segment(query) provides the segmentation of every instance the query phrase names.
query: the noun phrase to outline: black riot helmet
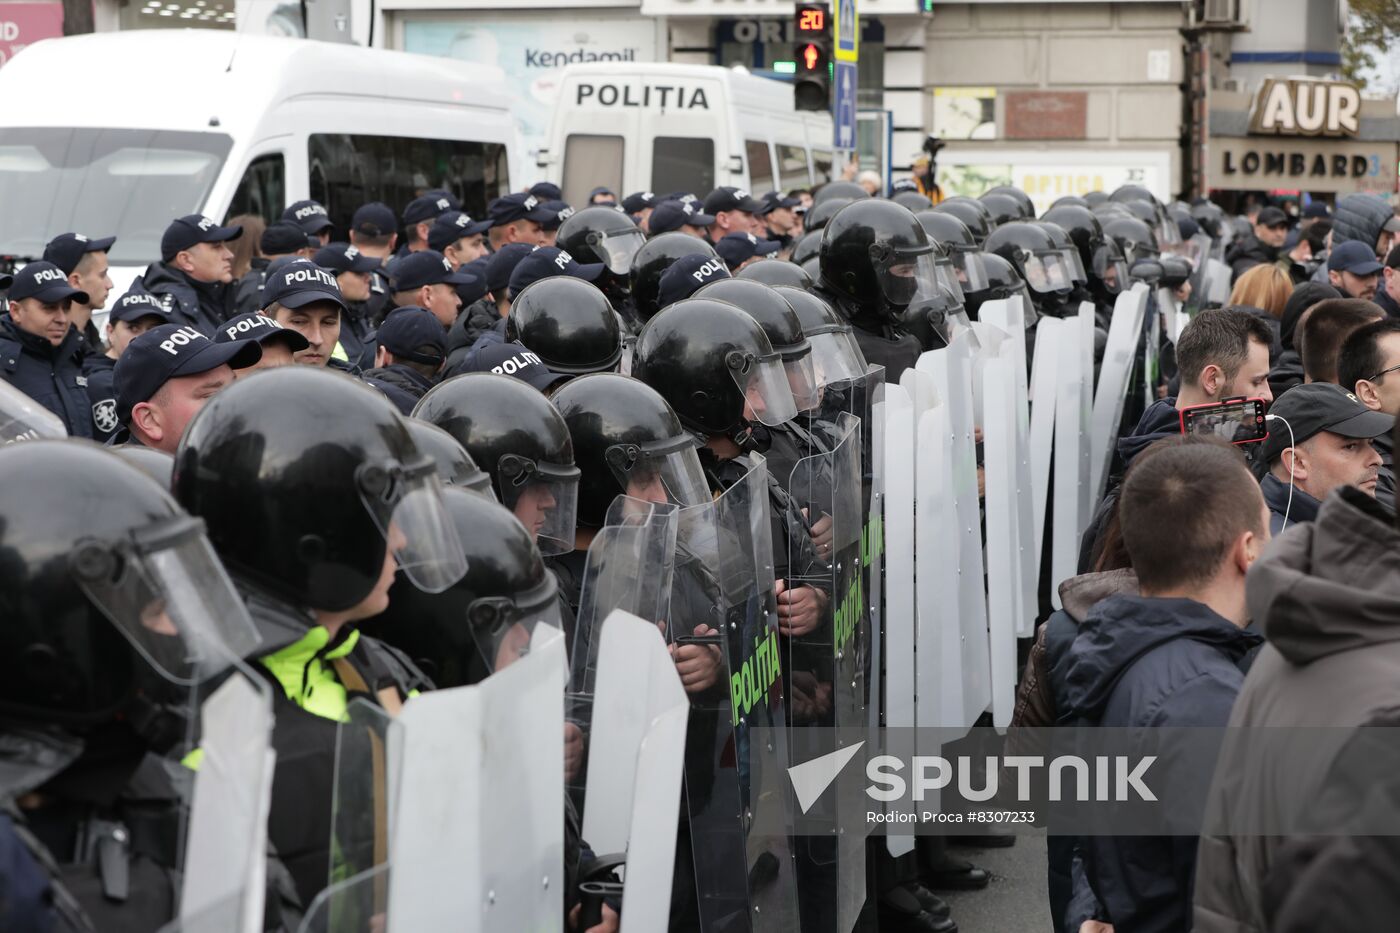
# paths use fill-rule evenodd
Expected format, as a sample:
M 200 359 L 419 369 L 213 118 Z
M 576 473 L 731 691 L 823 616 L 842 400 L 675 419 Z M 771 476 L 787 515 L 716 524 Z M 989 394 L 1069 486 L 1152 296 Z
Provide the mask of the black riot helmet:
M 1091 209 L 1095 209 L 1101 205 L 1108 202 L 1108 196 L 1105 192 L 1099 191 L 1094 191 L 1084 194 L 1083 198 L 1086 203 Z
M 1052 203 L 1051 210 L 1066 206 L 1075 206 L 1087 209 L 1089 206 L 1088 202 L 1082 197 L 1073 195 L 1067 195 L 1059 197 Z
M 136 467 L 156 481 L 165 490 L 170 490 L 175 457 L 165 451 L 138 444 L 112 445 L 109 450 L 128 463 Z
M 1175 244 L 1180 242 L 1180 233 L 1175 222 L 1168 213 L 1164 204 L 1145 187 L 1138 185 L 1123 185 L 1109 195 L 1108 200 L 1113 203 L 1120 203 L 1127 207 L 1138 217 L 1148 224 L 1161 244 Z
M 734 278 L 759 282 L 771 286 L 788 286 L 805 289 L 814 285 L 811 277 L 795 262 L 780 262 L 756 262 L 743 267 L 735 274 Z M 815 241 L 814 247 L 819 250 L 820 238 Z
M 552 276 L 532 283 L 519 293 L 511 303 L 506 325 L 506 340 L 518 342 L 540 357 L 542 363 L 551 371 L 574 375 L 615 370 L 621 357 L 623 344 L 621 324 L 606 296 L 590 282 L 570 276 Z
M 933 207 L 933 203 L 928 197 L 917 191 L 905 190 L 896 193 L 889 199 L 914 212 L 926 211 Z
M 983 243 L 994 225 L 991 213 L 986 206 L 979 201 L 965 196 L 954 196 L 941 202 L 932 209 L 936 212 L 953 214 L 966 225 L 979 245 Z
M 533 536 L 507 508 L 462 489 L 443 490 L 443 502 L 450 521 L 466 551 L 467 572 L 445 591 L 427 595 L 400 577 L 394 581 L 387 611 L 359 624 L 366 633 L 398 649 L 417 664 L 439 689 L 474 684 L 525 655 L 537 625 L 562 626 L 555 579 L 545 566 Z
M 803 332 L 800 320 L 789 302 L 773 288 L 760 283 L 731 278 L 712 282 L 697 291 L 693 296 L 726 301 L 739 308 L 760 324 L 774 349 L 781 357 L 793 398 L 799 412 L 808 411 L 818 403 L 818 387 L 814 371 L 811 346 Z
M 797 412 L 781 359 L 758 322 L 730 303 L 708 298 L 691 298 L 674 303 L 648 322 L 640 333 L 634 351 L 632 375 L 648 384 L 666 399 L 686 427 L 706 436 L 725 436 L 742 445 L 748 439 L 754 420 L 774 428 L 794 418 Z
M 148 733 L 131 713 L 152 708 L 140 700 L 146 689 L 169 682 L 189 687 L 216 675 L 238 659 L 255 653 L 260 640 L 248 614 L 207 540 L 201 523 L 180 508 L 170 494 L 143 472 L 91 443 L 66 440 L 37 440 L 0 446 L 0 722 L 41 726 L 85 727 L 104 723 L 123 712 L 146 739 Z
M 817 189 L 813 196 L 813 207 L 832 199 L 843 198 L 853 200 L 858 200 L 871 197 L 864 187 L 853 181 L 838 180 L 830 182 Z
M 1222 230 L 1224 226 L 1225 214 L 1221 207 L 1209 201 L 1203 201 L 1191 207 L 1190 214 L 1200 228 L 1214 239 L 1219 239 L 1222 235 Z
M 982 248 L 967 226 L 954 213 L 926 210 L 915 214 L 930 239 L 942 248 L 952 265 L 963 292 L 980 290 L 986 286 L 985 272 L 982 267 Z
M 981 196 L 978 200 L 990 211 L 992 222 L 997 226 L 1018 221 L 1030 220 L 1030 214 L 1026 212 L 1020 201 L 1010 195 L 1002 193 L 989 193 Z
M 859 380 L 864 376 L 867 368 L 864 356 L 854 336 L 854 328 L 824 300 L 808 291 L 779 285 L 775 290 L 789 303 L 798 318 L 804 335 L 811 345 L 815 376 L 820 387 Z
M 1078 251 L 1080 260 L 1089 278 L 1089 287 L 1098 299 L 1110 302 L 1128 283 L 1127 267 L 1120 249 L 1115 241 L 1105 236 L 1099 218 L 1088 208 L 1072 204 L 1060 204 L 1045 213 L 1041 220 L 1056 224 L 1067 233 Z
M 496 502 L 490 476 L 480 469 L 465 448 L 447 432 L 433 424 L 418 418 L 407 418 L 405 423 L 418 449 L 430 457 L 436 465 L 440 481 L 446 486 L 462 487 Z
M 370 595 L 380 579 L 391 540 L 398 565 L 419 588 L 440 591 L 465 572 L 461 548 L 442 511 L 436 463 L 415 445 L 402 417 L 383 394 L 348 376 L 313 367 L 287 366 L 235 382 L 208 401 L 186 429 L 177 452 L 173 486 L 176 497 L 190 513 L 203 519 L 219 556 L 235 576 L 298 608 L 335 612 L 350 609 Z
M 803 215 L 803 231 L 809 233 L 822 230 L 840 210 L 857 199 L 846 197 L 840 198 L 829 198 L 815 204 Z
M 809 272 L 809 278 L 812 278 L 806 264 L 819 256 L 822 237 L 822 231 L 814 230 L 806 233 L 795 243 L 791 257 L 791 262 L 797 265 L 805 272 Z M 740 272 L 766 265 L 765 263 L 755 263 Z
M 632 300 L 641 323 L 647 321 L 660 310 L 658 303 L 660 279 L 675 261 L 688 256 L 703 256 L 710 259 L 719 258 L 712 246 L 704 240 L 681 232 L 669 232 L 651 238 L 639 249 L 634 257 L 630 275 Z
M 1143 259 L 1157 259 L 1161 253 L 1155 234 L 1149 225 L 1136 217 L 1116 214 L 1100 216 L 1105 236 L 1114 240 L 1118 245 L 1126 262 L 1130 266 Z
M 998 255 L 1010 262 L 1034 294 L 1067 293 L 1073 286 L 1073 273 L 1062 249 L 1043 227 L 1033 222 L 1013 222 L 997 227 L 984 244 L 986 252 Z
M 1026 285 L 1014 266 L 999 255 L 987 254 L 984 259 L 989 285 L 980 291 L 965 293 L 965 307 L 969 317 L 975 320 L 979 319 L 982 306 L 985 302 L 1006 299 L 1022 295 L 1027 328 L 1039 317 Z
M 905 208 L 887 200 L 872 199 L 850 205 L 841 211 L 824 230 L 820 256 L 821 285 L 874 317 L 897 321 L 902 319 L 907 309 L 935 292 L 944 276 L 939 267 L 937 251 L 915 216 Z M 947 275 L 954 280 L 947 287 L 957 288 L 956 278 L 949 263 Z
M 1160 279 L 1160 284 L 1175 290 L 1188 282 L 1194 270 L 1189 260 L 1181 256 L 1165 255 L 1159 260 L 1164 271 Z
M 555 246 L 569 253 L 579 264 L 603 263 L 614 276 L 625 277 L 630 273 L 634 257 L 646 239 L 645 235 L 626 213 L 607 206 L 592 206 L 575 212 L 559 226 Z
M 536 534 L 542 554 L 566 553 L 574 549 L 578 473 L 567 428 L 557 410 L 544 395 L 524 381 L 505 375 L 480 372 L 459 375 L 434 386 L 416 405 L 412 416 L 436 425 L 452 436 L 490 477 L 498 499 Z
M 987 195 L 1006 195 L 1016 201 L 1020 206 L 1023 219 L 1035 219 L 1036 215 L 1034 204 L 1028 194 L 1015 186 L 1007 185 L 1000 185 L 989 189 L 984 193 L 983 198 Z
M 640 380 L 615 374 L 598 374 L 570 381 L 553 398 L 568 427 L 581 473 L 578 518 L 582 527 L 602 528 L 613 500 L 619 495 L 682 506 L 697 506 L 711 499 L 697 452 L 700 441 L 683 427 L 674 410 L 658 392 Z

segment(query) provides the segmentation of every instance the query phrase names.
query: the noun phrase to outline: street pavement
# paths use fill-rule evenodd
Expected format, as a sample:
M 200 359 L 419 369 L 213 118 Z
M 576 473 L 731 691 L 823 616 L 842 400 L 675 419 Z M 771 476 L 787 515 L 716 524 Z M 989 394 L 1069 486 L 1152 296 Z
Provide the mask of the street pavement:
M 952 915 L 961 933 L 1039 933 L 1052 930 L 1046 887 L 1046 850 L 1043 836 L 1018 835 L 1013 847 L 981 849 L 954 847 L 949 850 L 951 854 L 970 861 L 992 874 L 987 889 L 967 892 L 943 891 L 936 892 L 952 906 Z

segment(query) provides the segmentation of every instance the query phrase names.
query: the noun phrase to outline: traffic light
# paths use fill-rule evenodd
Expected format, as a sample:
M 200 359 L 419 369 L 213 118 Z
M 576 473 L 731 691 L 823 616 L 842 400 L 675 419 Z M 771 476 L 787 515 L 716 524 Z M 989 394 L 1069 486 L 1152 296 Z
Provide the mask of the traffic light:
M 830 63 L 831 35 L 829 9 L 826 4 L 799 2 L 796 6 L 795 53 L 796 64 L 794 101 L 796 110 L 813 111 L 826 111 L 830 106 L 831 67 Z

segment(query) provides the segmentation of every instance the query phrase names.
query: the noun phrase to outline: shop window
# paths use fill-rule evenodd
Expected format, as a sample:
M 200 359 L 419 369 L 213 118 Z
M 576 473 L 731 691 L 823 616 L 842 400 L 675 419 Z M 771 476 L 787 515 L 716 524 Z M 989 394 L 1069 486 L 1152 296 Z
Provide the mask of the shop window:
M 749 187 L 750 191 L 760 194 L 770 191 L 776 187 L 771 156 L 767 140 L 747 140 L 745 145 L 749 174 Z
M 616 191 L 622 190 L 625 143 L 622 136 L 605 135 L 572 134 L 566 139 L 562 191 L 564 200 L 571 204 L 586 204 L 589 192 L 596 187 L 604 186 Z
M 285 191 L 285 162 L 281 152 L 259 156 L 248 166 L 233 196 L 226 217 L 248 214 L 259 216 L 269 225 L 278 220 L 287 201 Z
M 656 137 L 653 144 L 651 190 L 656 192 L 691 191 L 701 195 L 714 189 L 715 183 L 714 143 L 712 139 L 692 137 Z
M 310 197 L 324 205 L 333 223 L 342 231 L 348 229 L 355 209 L 368 201 L 381 201 L 398 210 L 428 189 L 441 188 L 450 191 L 462 202 L 463 210 L 474 216 L 483 216 L 488 202 L 510 190 L 505 148 L 502 144 L 470 141 L 339 134 L 312 134 L 308 143 Z
M 777 148 L 781 183 L 786 191 L 810 186 L 810 178 L 807 152 L 804 148 L 790 145 L 778 144 Z

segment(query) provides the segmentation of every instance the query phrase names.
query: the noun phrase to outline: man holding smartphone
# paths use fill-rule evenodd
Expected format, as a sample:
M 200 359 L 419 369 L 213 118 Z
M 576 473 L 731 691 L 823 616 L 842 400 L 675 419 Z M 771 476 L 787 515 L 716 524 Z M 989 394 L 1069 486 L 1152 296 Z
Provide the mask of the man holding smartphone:
M 1288 389 L 1271 407 L 1270 435 L 1261 445 L 1260 455 L 1269 472 L 1261 479 L 1261 488 L 1271 513 L 1271 533 L 1277 535 L 1294 524 L 1313 521 L 1327 495 L 1335 489 L 1351 485 L 1374 498 L 1382 459 L 1371 440 L 1393 430 L 1396 417 L 1367 407 L 1355 395 L 1331 383 L 1312 383 Z

